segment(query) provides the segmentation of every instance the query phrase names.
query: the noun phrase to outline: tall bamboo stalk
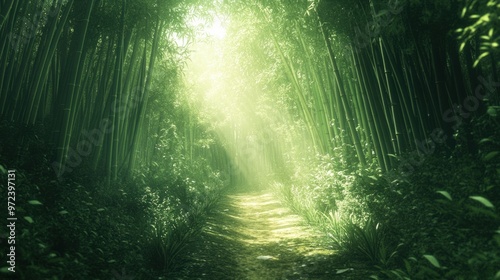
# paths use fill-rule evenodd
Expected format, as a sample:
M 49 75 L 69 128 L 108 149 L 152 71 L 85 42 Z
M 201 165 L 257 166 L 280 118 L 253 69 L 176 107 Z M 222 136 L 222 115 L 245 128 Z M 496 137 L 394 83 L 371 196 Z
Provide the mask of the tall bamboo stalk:
M 342 106 L 346 115 L 347 122 L 349 129 L 351 138 L 354 144 L 358 158 L 361 167 L 366 167 L 366 161 L 364 153 L 361 144 L 354 122 L 353 115 L 347 101 L 346 93 L 343 81 L 340 75 L 340 73 L 330 41 L 326 30 L 324 26 L 321 22 L 317 14 L 318 21 L 321 26 L 321 30 L 329 56 L 330 61 L 332 65 L 333 70 L 335 79 L 340 95 L 340 99 L 342 103 Z

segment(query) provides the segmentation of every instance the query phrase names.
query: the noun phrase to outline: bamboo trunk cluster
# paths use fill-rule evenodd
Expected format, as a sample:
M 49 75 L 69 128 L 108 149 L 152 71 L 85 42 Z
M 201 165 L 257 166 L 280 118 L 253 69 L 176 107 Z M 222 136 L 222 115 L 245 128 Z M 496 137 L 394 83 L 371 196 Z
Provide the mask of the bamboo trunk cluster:
M 51 125 L 52 145 L 57 149 L 52 165 L 60 178 L 84 162 L 93 169 L 109 175 L 110 179 L 117 179 L 121 171 L 125 174 L 139 162 L 148 162 L 152 152 L 134 152 L 141 147 L 155 150 L 148 135 L 153 134 L 151 122 L 160 122 L 162 118 L 148 119 L 147 108 L 155 63 L 159 56 L 158 52 L 165 38 L 166 20 L 159 17 L 150 19 L 147 23 L 134 22 L 130 15 L 132 2 L 126 0 L 104 3 L 95 0 L 83 1 L 1 1 L 0 14 L 0 93 L 0 116 L 4 119 L 17 122 L 22 125 L 31 125 L 44 122 Z M 100 22 L 105 17 L 116 21 Z M 149 9 L 156 9 L 153 4 Z

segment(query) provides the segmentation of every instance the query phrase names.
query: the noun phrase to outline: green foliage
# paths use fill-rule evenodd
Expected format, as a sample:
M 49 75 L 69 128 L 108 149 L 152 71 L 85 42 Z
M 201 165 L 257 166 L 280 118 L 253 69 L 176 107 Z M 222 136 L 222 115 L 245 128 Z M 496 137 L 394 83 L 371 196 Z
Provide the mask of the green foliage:
M 205 159 L 200 157 L 195 161 L 185 157 L 181 138 L 177 131 L 176 126 L 172 125 L 169 129 L 162 129 L 161 134 L 157 135 L 157 150 L 153 157 L 153 162 L 136 173 L 136 183 L 143 189 L 141 200 L 143 204 L 150 206 L 146 209 L 145 220 L 149 225 L 145 240 L 143 240 L 143 253 L 149 267 L 159 272 L 173 272 L 182 262 L 186 248 L 193 237 L 199 233 L 203 226 L 205 213 L 213 208 L 221 195 L 222 190 L 227 186 L 227 181 L 223 181 L 219 172 L 212 169 Z
M 222 171 L 231 171 L 225 152 L 239 154 L 243 163 L 257 160 L 275 165 L 283 182 L 275 184 L 280 196 L 293 210 L 324 231 L 338 251 L 378 266 L 382 275 L 391 279 L 488 279 L 499 273 L 500 137 L 498 95 L 488 96 L 486 114 L 470 118 L 470 136 L 460 127 L 456 133 L 454 150 L 425 153 L 411 174 L 403 175 L 390 170 L 398 158 L 416 159 L 403 151 L 419 149 L 420 139 L 428 139 L 428 129 L 442 126 L 441 113 L 455 102 L 471 97 L 475 80 L 472 68 L 489 56 L 492 65 L 481 69 L 485 73 L 496 71 L 495 58 L 499 49 L 498 19 L 500 5 L 497 0 L 443 1 L 419 0 L 397 1 L 311 1 L 225 1 L 246 12 L 233 27 L 235 45 L 227 48 L 244 52 L 231 55 L 229 86 L 217 86 L 215 92 L 229 92 L 250 108 L 252 121 L 243 137 L 231 122 L 226 133 L 235 142 L 246 140 L 244 136 L 261 135 L 261 126 L 273 126 L 267 138 L 286 135 L 282 142 L 264 142 L 256 158 L 232 146 L 207 127 L 216 126 L 178 93 L 188 90 L 179 84 L 185 55 L 168 40 L 185 31 L 183 16 L 189 9 L 186 1 L 54 1 L 2 3 L 0 27 L 1 46 L 0 116 L 16 122 L 1 121 L 0 169 L 4 174 L 8 164 L 19 169 L 19 251 L 20 276 L 27 279 L 107 279 L 112 269 L 141 267 L 139 273 L 149 279 L 178 268 L 191 238 L 203 227 L 205 214 L 214 206 L 227 182 Z M 54 151 L 60 161 L 67 162 L 72 148 L 90 156 L 67 181 L 58 184 L 48 166 Z M 98 127 L 102 120 L 112 121 L 112 131 L 99 141 L 82 140 L 84 131 Z M 462 55 L 457 52 L 454 39 L 446 35 L 458 23 L 457 7 L 466 2 L 462 15 L 469 25 L 459 30 Z M 25 17 L 44 12 L 57 3 L 61 4 L 56 14 L 26 23 Z M 51 131 L 33 124 L 50 120 Z M 112 174 L 105 184 L 96 173 Z M 266 177 L 253 169 L 244 175 Z M 83 150 L 84 144 L 92 145 L 93 153 Z M 23 40 L 13 43 L 11 34 Z M 236 113 L 220 119 L 231 119 Z
M 145 247 L 146 258 L 151 266 L 154 269 L 166 272 L 174 269 L 176 265 L 179 265 L 182 254 L 186 248 L 189 240 L 201 230 L 202 223 L 199 221 L 194 222 L 193 218 L 189 222 L 185 221 L 181 221 L 174 225 L 169 227 L 169 229 L 165 229 L 161 222 L 158 222 L 154 227 L 154 232 L 151 239 L 150 239 Z M 202 217 L 195 217 L 195 219 L 199 219 Z
M 437 268 L 441 268 L 441 265 L 440 265 L 438 260 L 432 255 L 423 255 L 423 257 L 427 259 L 433 266 Z
M 342 254 L 358 257 L 375 265 L 387 266 L 394 262 L 399 247 L 393 238 L 389 238 L 391 233 L 389 229 L 374 221 L 369 215 L 369 210 L 363 189 L 368 185 L 374 187 L 379 179 L 377 175 L 350 175 L 342 169 L 344 162 L 340 156 L 330 158 L 325 156 L 318 159 L 314 164 L 307 176 L 302 176 L 289 185 L 276 184 L 278 196 L 296 212 L 301 215 L 311 224 L 321 229 L 331 241 L 334 248 Z
M 23 186 L 16 189 L 16 206 L 18 222 L 16 249 L 18 273 L 22 279 L 108 279 L 116 271 L 124 269 L 144 278 L 156 277 L 160 272 L 153 269 L 174 268 L 181 264 L 189 239 L 198 233 L 204 223 L 204 215 L 213 208 L 227 182 L 203 160 L 199 162 L 184 160 L 182 147 L 170 149 L 166 146 L 179 145 L 179 138 L 166 133 L 162 139 L 165 145 L 159 145 L 157 161 L 148 168 L 137 169 L 133 177 L 126 178 L 108 185 L 104 178 L 92 173 L 84 174 L 88 169 L 83 168 L 60 184 L 45 159 L 49 157 L 47 149 L 31 150 L 47 146 L 43 137 L 27 135 L 22 141 L 25 145 L 12 149 L 22 128 L 7 124 L 3 133 L 10 133 L 10 137 L 5 137 L 0 148 L 5 149 L 0 160 L 3 169 L 16 168 L 16 185 Z M 7 189 L 2 187 L 0 194 L 5 198 Z M 40 131 L 39 127 L 34 126 L 32 131 Z M 163 264 L 158 265 L 158 260 L 162 260 Z
M 498 261 L 495 245 L 491 241 L 491 234 L 500 221 L 497 210 L 493 206 L 492 197 L 499 198 L 484 187 L 487 181 L 484 175 L 483 161 L 467 157 L 451 159 L 432 156 L 415 173 L 405 180 L 393 178 L 378 187 L 385 188 L 385 192 L 370 194 L 368 206 L 379 220 L 396 228 L 398 242 L 403 243 L 397 268 L 381 268 L 381 274 L 390 279 L 488 279 L 497 272 L 494 263 Z M 395 191 L 394 196 L 389 196 L 389 187 Z M 412 217 L 404 220 L 400 217 Z M 435 175 L 437 170 L 440 176 Z
M 473 64 L 476 66 L 486 57 L 498 53 L 500 45 L 500 37 L 498 28 L 500 7 L 500 2 L 496 0 L 468 0 L 462 11 L 461 16 L 466 19 L 469 24 L 468 26 L 456 30 L 462 42 L 460 46 L 461 51 L 465 48 L 466 44 L 477 38 L 480 44 L 480 53 Z
M 293 181 L 294 183 L 289 187 L 294 197 L 299 198 L 297 203 L 305 204 L 305 200 L 309 200 L 312 202 L 308 206 L 321 213 L 338 212 L 342 215 L 347 217 L 351 215 L 356 222 L 363 222 L 367 220 L 367 213 L 362 201 L 358 200 L 355 189 L 361 186 L 356 183 L 356 176 L 345 170 L 345 166 L 350 161 L 341 154 L 334 156 L 322 156 L 317 159 L 306 164 L 312 167 L 304 173 L 298 175 Z
M 374 265 L 378 265 L 385 267 L 391 264 L 398 252 L 396 247 L 389 244 L 386 236 L 388 232 L 384 231 L 382 227 L 379 223 L 375 223 L 372 219 L 368 219 L 364 225 L 360 226 L 345 218 L 341 218 L 337 213 L 330 212 L 329 215 L 325 215 L 326 219 L 325 223 L 322 225 L 323 229 L 331 239 L 336 249 L 342 253 L 357 256 L 368 261 Z

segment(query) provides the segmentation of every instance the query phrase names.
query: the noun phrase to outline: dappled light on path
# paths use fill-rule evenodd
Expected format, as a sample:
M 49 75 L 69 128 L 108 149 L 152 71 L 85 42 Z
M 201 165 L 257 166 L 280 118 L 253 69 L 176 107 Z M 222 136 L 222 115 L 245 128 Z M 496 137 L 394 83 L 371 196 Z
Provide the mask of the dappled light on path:
M 230 195 L 228 196 L 229 204 L 226 204 L 226 208 L 222 210 L 222 214 L 234 219 L 240 220 L 240 224 L 233 224 L 235 230 L 242 233 L 245 237 L 241 241 L 250 244 L 258 244 L 262 245 L 280 242 L 296 242 L 301 239 L 318 238 L 320 237 L 319 233 L 304 225 L 304 221 L 297 215 L 291 213 L 290 210 L 282 206 L 279 201 L 275 199 L 271 193 L 257 193 Z M 315 253 L 316 248 L 312 247 L 308 244 L 304 244 L 305 249 Z M 328 253 L 333 253 L 329 250 Z
M 209 216 L 207 224 L 199 239 L 195 241 L 185 268 L 178 279 L 254 279 L 259 280 L 274 279 L 332 279 L 338 269 L 347 268 L 341 264 L 332 261 L 335 252 L 331 250 L 321 234 L 308 227 L 300 217 L 294 214 L 284 206 L 268 192 L 248 193 L 233 194 L 225 196 L 218 209 Z

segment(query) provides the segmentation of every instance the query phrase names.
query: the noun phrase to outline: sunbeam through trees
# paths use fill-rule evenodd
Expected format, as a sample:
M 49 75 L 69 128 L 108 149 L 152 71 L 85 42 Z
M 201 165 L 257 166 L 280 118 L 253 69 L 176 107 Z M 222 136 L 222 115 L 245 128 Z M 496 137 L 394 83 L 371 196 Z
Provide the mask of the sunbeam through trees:
M 500 108 L 499 89 L 500 0 L 186 0 L 40 0 L 0 0 L 0 168 L 5 232 L 1 232 L 1 279 L 358 279 L 500 279 Z

